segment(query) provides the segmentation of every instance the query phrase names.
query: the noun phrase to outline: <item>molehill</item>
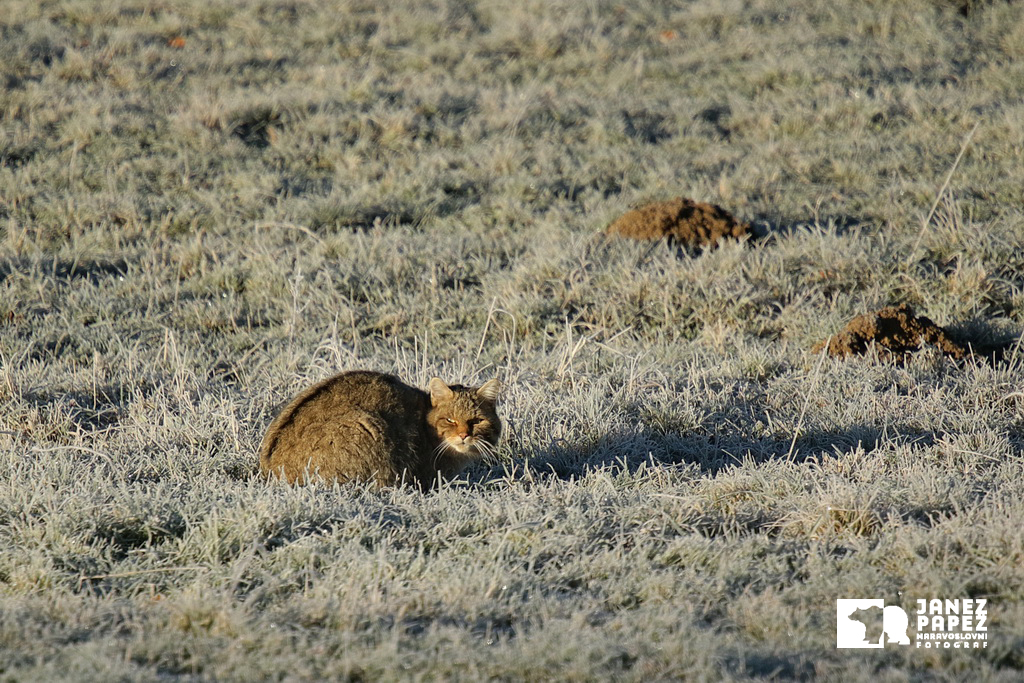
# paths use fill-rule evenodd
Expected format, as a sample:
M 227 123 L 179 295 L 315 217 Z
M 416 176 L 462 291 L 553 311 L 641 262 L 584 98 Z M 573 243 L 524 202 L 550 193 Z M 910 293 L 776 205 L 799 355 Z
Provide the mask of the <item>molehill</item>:
M 823 351 L 834 357 L 844 357 L 855 354 L 860 355 L 867 353 L 872 347 L 880 357 L 902 361 L 909 354 L 919 351 L 925 346 L 935 347 L 945 356 L 959 360 L 974 354 L 998 360 L 1014 343 L 990 344 L 968 340 L 963 343 L 954 340 L 947 331 L 925 316 L 917 316 L 910 306 L 904 304 L 899 306 L 886 307 L 877 311 L 857 316 L 838 334 L 815 345 L 811 350 L 816 353 Z
M 670 244 L 696 250 L 715 248 L 723 238 L 738 239 L 751 233 L 750 225 L 737 219 L 719 206 L 680 197 L 672 200 L 654 203 L 627 212 L 608 226 L 605 232 L 610 235 L 618 235 L 638 240 L 659 240 L 667 237 Z

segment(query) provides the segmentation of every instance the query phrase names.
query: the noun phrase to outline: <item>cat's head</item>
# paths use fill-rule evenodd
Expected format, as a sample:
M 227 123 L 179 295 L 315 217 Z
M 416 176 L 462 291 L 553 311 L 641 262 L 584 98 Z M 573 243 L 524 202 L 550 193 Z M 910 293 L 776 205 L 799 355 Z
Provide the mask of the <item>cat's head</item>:
M 479 387 L 467 387 L 460 385 L 449 385 L 435 376 L 428 385 L 431 404 L 427 419 L 439 436 L 442 445 L 450 455 L 457 454 L 467 459 L 486 458 L 493 456 L 501 433 L 501 423 L 495 410 L 501 386 L 497 379 L 491 379 Z

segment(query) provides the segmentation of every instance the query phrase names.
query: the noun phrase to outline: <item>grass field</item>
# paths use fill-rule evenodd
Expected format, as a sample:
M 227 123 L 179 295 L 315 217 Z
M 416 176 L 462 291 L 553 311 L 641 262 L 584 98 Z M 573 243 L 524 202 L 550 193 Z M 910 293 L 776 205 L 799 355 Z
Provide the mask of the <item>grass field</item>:
M 952 362 L 926 350 L 902 365 L 865 358 L 837 360 L 809 352 L 857 313 L 902 302 L 957 332 L 995 341 L 1020 336 L 1024 323 L 1024 13 L 1019 3 L 906 0 L 644 2 L 200 0 L 5 0 L 0 15 L 0 681 L 227 680 L 664 680 L 669 679 L 1020 680 L 1024 669 L 1024 349 L 998 363 Z M 471 470 L 465 480 L 432 492 L 271 484 L 255 477 L 257 445 L 277 406 L 309 383 L 353 367 L 389 371 L 422 386 L 433 374 L 454 381 L 504 380 L 505 466 Z M 889 645 L 883 650 L 836 649 L 836 598 L 882 598 L 911 612 L 918 598 L 987 598 L 989 646 L 964 652 Z M 689 257 L 594 235 L 632 205 L 681 195 L 721 204 L 768 238 Z

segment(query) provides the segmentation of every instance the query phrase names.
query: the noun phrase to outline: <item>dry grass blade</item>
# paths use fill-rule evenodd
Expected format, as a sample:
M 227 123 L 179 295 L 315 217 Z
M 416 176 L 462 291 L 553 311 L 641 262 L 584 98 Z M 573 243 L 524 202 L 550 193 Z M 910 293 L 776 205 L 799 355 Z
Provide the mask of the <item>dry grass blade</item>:
M 969 145 L 980 125 L 980 120 L 972 128 L 963 141 L 961 147 L 942 184 L 939 189 L 931 206 L 923 221 L 913 244 L 908 254 L 905 265 L 909 265 L 916 258 L 917 250 L 941 200 Z

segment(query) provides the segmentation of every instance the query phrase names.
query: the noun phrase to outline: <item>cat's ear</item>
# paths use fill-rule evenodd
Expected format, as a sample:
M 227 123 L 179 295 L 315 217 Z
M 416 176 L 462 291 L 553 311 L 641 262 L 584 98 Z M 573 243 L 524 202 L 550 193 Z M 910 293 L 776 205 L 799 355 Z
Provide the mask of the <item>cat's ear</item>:
M 432 404 L 436 405 L 441 401 L 449 399 L 453 396 L 454 392 L 444 381 L 437 377 L 433 377 L 428 384 L 428 388 L 430 395 Z
M 496 379 L 491 379 L 478 388 L 476 391 L 477 396 L 489 402 L 496 403 L 502 388 L 500 381 Z

